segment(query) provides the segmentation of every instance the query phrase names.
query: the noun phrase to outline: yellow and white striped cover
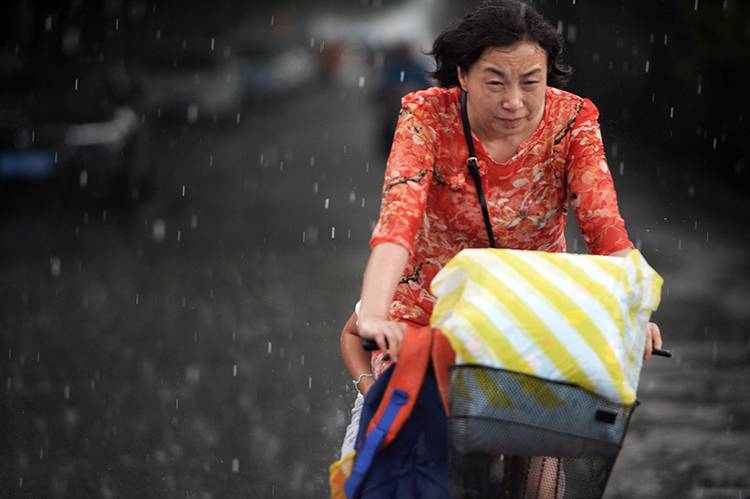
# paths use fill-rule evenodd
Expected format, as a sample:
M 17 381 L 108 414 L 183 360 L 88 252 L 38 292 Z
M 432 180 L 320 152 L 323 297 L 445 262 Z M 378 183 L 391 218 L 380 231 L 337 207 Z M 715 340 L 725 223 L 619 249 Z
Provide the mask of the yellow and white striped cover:
M 649 266 L 639 251 L 633 250 L 624 258 L 617 257 L 502 249 L 469 249 L 461 251 L 432 280 L 431 291 L 438 299 L 431 318 L 431 324 L 445 333 L 457 355 L 457 363 L 478 364 L 524 373 L 547 379 L 572 383 L 618 403 L 630 404 L 635 401 L 645 342 L 646 326 L 651 314 L 658 306 L 663 279 Z

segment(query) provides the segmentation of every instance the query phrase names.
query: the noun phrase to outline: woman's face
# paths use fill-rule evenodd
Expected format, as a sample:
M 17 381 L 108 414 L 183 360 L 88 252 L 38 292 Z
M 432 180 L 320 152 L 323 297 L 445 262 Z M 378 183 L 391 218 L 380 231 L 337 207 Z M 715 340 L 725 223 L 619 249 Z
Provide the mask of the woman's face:
M 461 86 L 468 94 L 469 109 L 472 117 L 472 122 L 478 123 L 485 134 L 492 134 L 500 138 L 533 132 L 537 127 L 543 115 L 547 76 L 547 54 L 537 43 L 523 41 L 509 47 L 493 47 L 486 49 L 477 61 L 465 72 L 458 68 L 458 75 Z

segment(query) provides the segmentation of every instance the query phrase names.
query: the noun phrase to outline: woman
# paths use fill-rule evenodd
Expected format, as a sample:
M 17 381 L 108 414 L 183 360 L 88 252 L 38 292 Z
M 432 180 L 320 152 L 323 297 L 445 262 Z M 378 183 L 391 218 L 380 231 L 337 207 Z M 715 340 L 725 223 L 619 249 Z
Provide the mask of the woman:
M 365 392 L 373 380 L 361 376 L 372 370 L 376 377 L 388 364 L 385 358 L 397 361 L 406 321 L 427 325 L 435 301 L 428 289 L 434 275 L 461 249 L 488 247 L 488 238 L 474 185 L 465 165 L 469 153 L 462 130 L 459 99 L 462 91 L 467 92 L 468 114 L 497 247 L 562 252 L 566 250 L 564 232 L 569 198 L 590 253 L 623 256 L 633 248 L 618 209 L 615 190 L 607 164 L 598 121 L 598 110 L 591 101 L 561 90 L 572 72 L 562 59 L 562 41 L 558 33 L 533 7 L 517 0 L 487 1 L 437 38 L 433 48 L 438 86 L 404 96 L 385 176 L 380 216 L 370 242 L 372 250 L 364 276 L 359 317 L 353 314 L 342 333 L 342 351 L 348 368 Z M 649 359 L 653 348 L 663 346 L 658 326 L 649 323 L 644 358 Z M 357 336 L 374 340 L 382 349 L 371 357 L 361 349 Z
M 467 169 L 468 148 L 462 127 L 460 101 L 462 92 L 467 93 L 467 110 L 496 247 L 557 252 L 565 252 L 564 229 L 569 199 L 590 253 L 623 257 L 633 248 L 617 206 L 616 194 L 607 164 L 598 121 L 598 111 L 592 101 L 561 90 L 572 72 L 562 59 L 562 42 L 558 33 L 533 7 L 516 0 L 487 1 L 437 38 L 432 50 L 437 66 L 432 74 L 439 86 L 405 95 L 386 170 L 380 216 L 370 242 L 372 250 L 364 275 L 359 312 L 351 316 L 342 333 L 341 344 L 345 362 L 363 394 L 390 363 L 397 361 L 406 323 L 428 325 L 435 299 L 429 291 L 432 278 L 460 250 L 490 246 L 474 183 Z M 649 323 L 644 358 L 650 358 L 653 347 L 661 348 L 662 342 L 658 326 Z M 361 349 L 360 338 L 373 339 L 381 349 L 371 357 Z

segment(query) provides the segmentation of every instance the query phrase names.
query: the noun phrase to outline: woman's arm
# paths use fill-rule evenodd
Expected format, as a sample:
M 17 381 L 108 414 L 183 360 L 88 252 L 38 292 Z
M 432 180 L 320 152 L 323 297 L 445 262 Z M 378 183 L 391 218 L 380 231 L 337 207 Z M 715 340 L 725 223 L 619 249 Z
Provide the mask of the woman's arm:
M 421 93 L 404 96 L 385 174 L 380 214 L 370 241 L 372 250 L 364 276 L 361 298 L 361 308 L 357 325 L 361 337 L 375 340 L 379 347 L 388 353 L 393 361 L 397 361 L 405 326 L 388 320 L 389 308 L 410 254 L 414 252 L 414 241 L 422 223 L 433 171 L 437 138 L 435 127 L 439 115 Z
M 370 353 L 366 351 L 362 348 L 362 341 L 358 333 L 356 324 L 357 320 L 357 314 L 353 312 L 341 331 L 340 344 L 343 359 L 346 367 L 350 373 L 353 380 L 360 380 L 358 387 L 361 394 L 366 395 L 374 381 L 372 376 L 361 376 L 364 374 L 371 374 L 370 361 Z
M 654 348 L 661 349 L 663 345 L 661 334 L 658 325 L 650 321 L 647 326 L 646 335 L 646 346 L 644 352 L 644 360 L 650 360 Z M 610 253 L 610 256 L 625 257 L 633 249 L 626 248 Z
M 373 339 L 377 343 L 381 350 L 387 351 L 393 361 L 397 362 L 405 325 L 388 320 L 388 311 L 401 276 L 406 265 L 409 254 L 407 249 L 396 243 L 384 242 L 375 246 L 372 251 L 365 271 L 361 296 L 361 302 L 360 315 L 357 322 L 359 334 L 362 338 Z
M 588 99 L 584 99 L 571 133 L 571 142 L 566 164 L 567 174 L 567 187 L 573 209 L 587 247 L 592 254 L 609 255 L 633 248 L 619 210 L 614 183 L 607 163 L 598 120 L 599 112 L 595 105 Z

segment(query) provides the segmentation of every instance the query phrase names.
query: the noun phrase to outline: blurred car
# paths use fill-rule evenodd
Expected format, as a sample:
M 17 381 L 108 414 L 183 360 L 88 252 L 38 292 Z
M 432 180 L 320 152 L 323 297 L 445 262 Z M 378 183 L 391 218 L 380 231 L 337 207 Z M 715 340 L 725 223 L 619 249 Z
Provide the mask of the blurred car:
M 0 181 L 6 189 L 24 182 L 56 181 L 74 188 L 77 196 L 120 202 L 131 203 L 143 198 L 143 189 L 150 175 L 147 162 L 148 132 L 139 115 L 136 92 L 124 65 L 81 59 L 42 60 L 22 53 L 4 52 L 0 54 Z
M 138 74 L 138 78 L 143 87 L 145 103 L 150 112 L 158 117 L 170 118 L 191 123 L 207 120 L 234 120 L 241 109 L 243 94 L 239 65 L 230 48 L 215 38 L 194 37 L 189 39 L 177 40 L 162 40 L 141 57 Z
M 233 49 L 238 63 L 243 91 L 246 97 L 253 99 L 277 96 L 283 96 L 311 82 L 319 76 L 318 60 L 317 56 L 319 49 L 310 47 L 308 38 L 301 34 L 291 34 L 281 35 L 277 33 L 266 34 L 258 31 L 246 30 L 237 33 L 234 38 Z

